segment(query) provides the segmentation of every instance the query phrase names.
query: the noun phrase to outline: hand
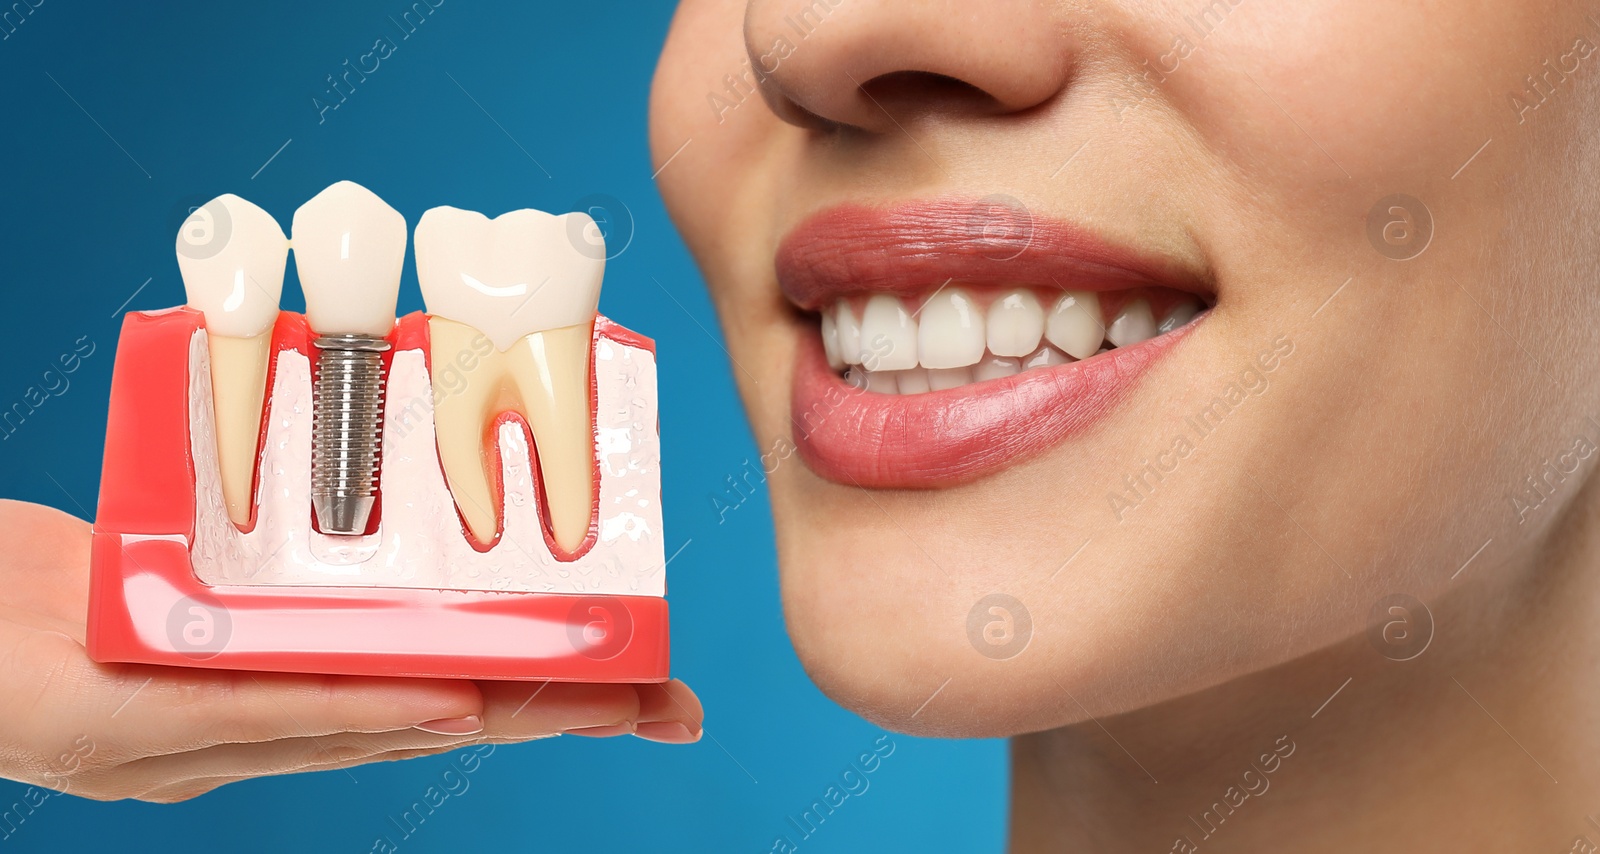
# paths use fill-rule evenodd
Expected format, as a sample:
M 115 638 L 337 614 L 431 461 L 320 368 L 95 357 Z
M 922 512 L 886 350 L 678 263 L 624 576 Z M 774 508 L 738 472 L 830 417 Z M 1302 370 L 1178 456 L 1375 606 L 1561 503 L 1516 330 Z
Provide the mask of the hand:
M 236 780 L 431 755 L 478 742 L 511 743 L 560 734 L 603 736 L 631 733 L 656 741 L 684 743 L 699 739 L 703 714 L 697 697 L 681 681 L 658 685 L 499 682 L 280 674 L 95 663 L 84 650 L 91 533 L 88 523 L 49 508 L 0 499 L 0 776 L 94 799 L 186 800 Z

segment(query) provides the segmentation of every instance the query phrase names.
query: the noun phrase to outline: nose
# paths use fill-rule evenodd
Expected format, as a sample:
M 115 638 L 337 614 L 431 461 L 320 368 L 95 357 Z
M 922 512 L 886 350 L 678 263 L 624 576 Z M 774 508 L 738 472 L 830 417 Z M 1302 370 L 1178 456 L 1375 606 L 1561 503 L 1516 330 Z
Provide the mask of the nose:
M 779 118 L 802 127 L 850 126 L 877 133 L 890 132 L 910 115 L 921 113 L 996 115 L 1023 111 L 1049 100 L 1069 81 L 1077 52 L 1067 24 L 1054 15 L 1045 0 L 835 0 L 751 0 L 746 8 L 745 42 L 764 97 Z

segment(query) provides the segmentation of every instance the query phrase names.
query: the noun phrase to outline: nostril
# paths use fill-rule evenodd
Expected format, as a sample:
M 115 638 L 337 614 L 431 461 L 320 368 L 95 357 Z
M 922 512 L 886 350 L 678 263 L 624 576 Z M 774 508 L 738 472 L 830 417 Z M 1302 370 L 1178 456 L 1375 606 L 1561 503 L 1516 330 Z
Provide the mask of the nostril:
M 939 73 L 920 71 L 897 71 L 880 75 L 859 85 L 859 89 L 882 107 L 897 114 L 906 109 L 928 112 L 957 112 L 973 114 L 991 114 L 1003 111 L 1004 107 L 997 98 L 980 88 L 960 79 Z

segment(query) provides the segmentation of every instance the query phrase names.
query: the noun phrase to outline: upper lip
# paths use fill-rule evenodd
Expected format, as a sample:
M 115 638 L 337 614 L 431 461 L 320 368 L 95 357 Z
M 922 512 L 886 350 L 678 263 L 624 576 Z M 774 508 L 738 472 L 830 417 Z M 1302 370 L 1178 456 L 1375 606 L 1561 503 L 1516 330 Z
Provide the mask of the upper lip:
M 1207 300 L 1214 291 L 1204 273 L 1171 258 L 1118 245 L 1080 225 L 1043 217 L 1012 201 L 953 199 L 905 203 L 890 207 L 870 207 L 852 204 L 826 209 L 803 220 L 781 242 L 775 258 L 777 279 L 786 297 L 803 310 L 815 310 L 851 293 L 880 292 L 915 298 L 952 280 L 975 285 L 1015 285 L 1087 291 L 1101 291 L 1156 286 L 1194 293 Z

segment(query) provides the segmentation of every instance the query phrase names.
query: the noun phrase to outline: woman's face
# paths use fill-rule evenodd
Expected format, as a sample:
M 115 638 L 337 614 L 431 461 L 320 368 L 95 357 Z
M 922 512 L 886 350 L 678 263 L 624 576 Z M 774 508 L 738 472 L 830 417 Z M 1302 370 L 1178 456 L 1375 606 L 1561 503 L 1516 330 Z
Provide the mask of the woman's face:
M 770 482 L 788 627 L 808 672 L 835 699 L 885 726 L 922 733 L 991 736 L 1037 730 L 1149 705 L 1302 656 L 1366 630 L 1395 593 L 1438 605 L 1446 594 L 1502 602 L 1553 540 L 1600 443 L 1599 412 L 1600 12 L 1577 0 L 1505 0 L 1446 4 L 1384 0 L 1129 0 L 1125 2 L 806 0 L 684 0 L 666 44 L 652 93 L 652 142 L 663 195 L 711 288 Z

